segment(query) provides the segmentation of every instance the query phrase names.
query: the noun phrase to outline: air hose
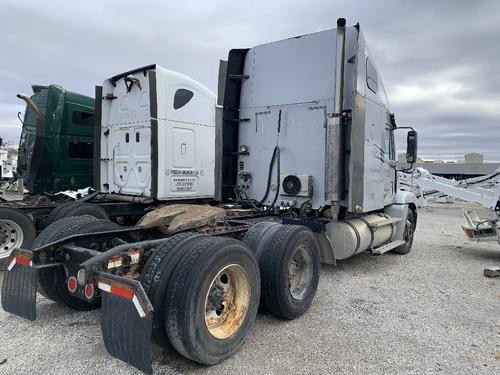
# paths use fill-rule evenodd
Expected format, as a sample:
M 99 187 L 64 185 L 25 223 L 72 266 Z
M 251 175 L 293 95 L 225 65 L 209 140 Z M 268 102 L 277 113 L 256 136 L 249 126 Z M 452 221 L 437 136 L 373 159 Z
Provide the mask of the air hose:
M 279 137 L 281 129 L 282 110 L 280 108 L 279 113 L 278 124 L 276 144 L 275 148 L 274 148 L 268 171 L 268 176 L 266 190 L 264 197 L 259 201 L 259 205 L 263 205 L 267 198 L 269 194 L 271 183 L 272 177 L 272 173 L 275 161 L 277 161 L 277 165 L 276 188 L 276 193 L 272 203 L 270 207 L 273 208 L 278 198 L 279 193 L 280 179 L 280 156 Z

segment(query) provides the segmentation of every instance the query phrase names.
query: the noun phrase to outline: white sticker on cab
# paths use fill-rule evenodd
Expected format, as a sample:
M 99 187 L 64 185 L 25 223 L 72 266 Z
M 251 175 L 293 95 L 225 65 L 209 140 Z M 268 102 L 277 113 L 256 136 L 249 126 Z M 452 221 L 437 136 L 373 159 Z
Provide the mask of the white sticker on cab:
M 171 180 L 170 188 L 172 192 L 184 193 L 187 192 L 196 192 L 197 190 L 197 177 L 187 177 L 173 176 L 172 175 Z

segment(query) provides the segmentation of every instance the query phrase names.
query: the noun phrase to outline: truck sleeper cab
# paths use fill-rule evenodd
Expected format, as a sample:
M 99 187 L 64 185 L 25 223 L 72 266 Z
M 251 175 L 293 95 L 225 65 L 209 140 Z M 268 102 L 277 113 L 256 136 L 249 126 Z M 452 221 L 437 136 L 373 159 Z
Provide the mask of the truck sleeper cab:
M 162 201 L 193 199 L 213 199 L 214 187 L 215 95 L 199 83 L 184 75 L 163 68 L 157 65 L 151 65 L 112 77 L 104 82 L 102 87 L 97 87 L 100 109 L 100 128 L 96 138 L 100 147 L 96 159 L 96 177 L 101 193 L 150 198 Z
M 219 107 L 215 148 L 215 191 L 218 205 L 170 204 L 147 213 L 134 228 L 112 229 L 109 222 L 85 217 L 69 217 L 53 223 L 39 236 L 34 250 L 18 249 L 10 256 L 2 293 L 2 306 L 6 311 L 34 320 L 36 316 L 36 286 L 52 299 L 77 309 L 102 308 L 101 328 L 107 350 L 114 356 L 147 373 L 152 373 L 150 358 L 151 335 L 162 345 L 172 345 L 178 353 L 196 362 L 211 365 L 228 358 L 240 348 L 253 323 L 260 303 L 276 317 L 294 319 L 306 313 L 312 302 L 317 288 L 321 261 L 332 263 L 366 250 L 381 254 L 391 250 L 404 254 L 410 252 L 416 221 L 412 194 L 399 192 L 394 168 L 388 168 L 394 156 L 391 147 L 395 123 L 382 97 L 371 97 L 367 90 L 383 91 L 380 79 L 367 65 L 367 55 L 359 25 L 345 28 L 345 20 L 339 19 L 337 29 L 303 36 L 243 50 L 231 50 L 227 64 L 220 66 Z M 155 146 L 138 148 L 140 154 L 130 151 L 122 144 L 150 134 L 154 144 L 156 122 L 162 116 L 149 109 L 131 111 L 117 98 L 134 92 L 136 104 L 151 96 L 151 74 L 142 70 L 123 75 L 104 84 L 100 97 L 118 105 L 103 103 L 103 129 L 100 142 L 102 150 L 100 184 L 113 195 L 126 194 L 143 197 L 168 197 L 158 181 L 165 168 L 155 156 Z M 150 159 L 150 173 L 140 174 L 139 168 L 147 165 Z M 172 194 L 172 173 L 165 175 Z M 140 93 L 149 86 L 150 96 Z M 157 170 L 158 182 L 152 176 Z

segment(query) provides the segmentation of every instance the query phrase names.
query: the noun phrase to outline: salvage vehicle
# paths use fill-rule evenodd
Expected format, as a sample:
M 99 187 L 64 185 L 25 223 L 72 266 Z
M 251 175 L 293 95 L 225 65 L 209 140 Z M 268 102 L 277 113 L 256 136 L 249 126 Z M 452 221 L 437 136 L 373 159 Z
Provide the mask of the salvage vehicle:
M 48 193 L 53 194 L 60 191 L 77 189 L 92 186 L 93 180 L 94 104 L 94 98 L 68 91 L 57 85 L 42 86 L 38 85 L 32 85 L 33 95 L 29 97 L 20 93 L 16 96 L 25 101 L 26 105 L 19 147 L 17 174 L 24 180 L 27 189 L 33 195 Z
M 20 188 L 15 189 L 14 199 L 9 199 L 6 191 L 0 198 L 0 234 L 0 261 L 9 255 L 12 249 L 19 247 L 30 247 L 37 234 L 37 227 L 42 226 L 42 222 L 57 204 L 57 200 L 51 199 L 51 195 L 63 190 L 72 190 L 92 186 L 93 182 L 94 103 L 94 98 L 68 91 L 57 85 L 48 86 L 32 85 L 33 95 L 29 97 L 20 93 L 16 96 L 27 103 L 23 119 L 17 114 L 22 124 L 22 129 L 18 152 L 18 158 L 16 178 Z M 24 187 L 29 191 L 30 195 L 24 195 Z
M 9 258 L 2 291 L 2 307 L 7 311 L 34 321 L 36 317 L 36 288 L 49 299 L 82 311 L 102 306 L 101 327 L 105 345 L 110 354 L 147 373 L 152 373 L 150 357 L 151 336 L 161 345 L 171 345 L 179 354 L 201 364 L 213 365 L 229 357 L 241 347 L 254 321 L 259 306 L 278 317 L 292 320 L 308 312 L 319 284 L 320 262 L 332 264 L 362 252 L 409 254 L 417 217 L 415 195 L 399 190 L 394 148 L 394 132 L 399 129 L 390 111 L 382 82 L 358 25 L 346 27 L 345 19 L 339 19 L 334 29 L 229 52 L 228 61 L 220 63 L 218 107 L 214 110 L 213 96 L 191 81 L 178 82 L 176 74 L 169 75 L 155 65 L 121 75 L 113 82 L 105 82 L 102 89 L 102 118 L 117 116 L 109 127 L 104 120 L 100 136 L 101 151 L 99 187 L 108 193 L 137 198 L 163 199 L 204 196 L 215 190 L 216 204 L 173 204 L 151 210 L 133 228 L 121 228 L 108 221 L 85 216 L 64 218 L 49 225 L 36 239 L 33 250 L 16 249 Z M 417 134 L 412 128 L 407 133 L 407 162 L 416 162 Z M 155 93 L 167 93 L 169 100 L 159 100 Z M 215 131 L 215 156 L 209 137 Z M 165 90 L 165 81 L 173 84 Z

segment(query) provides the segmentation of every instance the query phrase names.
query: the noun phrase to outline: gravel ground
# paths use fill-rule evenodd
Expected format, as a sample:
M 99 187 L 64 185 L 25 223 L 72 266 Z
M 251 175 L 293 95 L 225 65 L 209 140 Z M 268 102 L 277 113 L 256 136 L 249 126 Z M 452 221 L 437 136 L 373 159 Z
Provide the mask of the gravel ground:
M 376 256 L 363 254 L 339 263 L 337 267 L 323 266 L 319 288 L 313 305 L 306 315 L 294 321 L 282 321 L 265 314 L 260 314 L 245 344 L 236 355 L 217 366 L 203 367 L 184 359 L 172 351 L 155 347 L 153 351 L 153 367 L 156 374 L 232 374 L 236 373 L 261 374 L 399 374 L 500 374 L 500 279 L 488 279 L 482 275 L 484 267 L 500 264 L 500 248 L 497 243 L 468 243 L 460 228 L 461 219 L 460 204 L 433 205 L 420 211 L 413 251 L 407 256 L 392 255 Z M 0 311 L 0 374 L 76 373 L 83 374 L 138 373 L 125 364 L 110 357 L 104 348 L 99 327 L 99 312 L 73 312 L 38 296 L 38 321 L 32 323 Z

